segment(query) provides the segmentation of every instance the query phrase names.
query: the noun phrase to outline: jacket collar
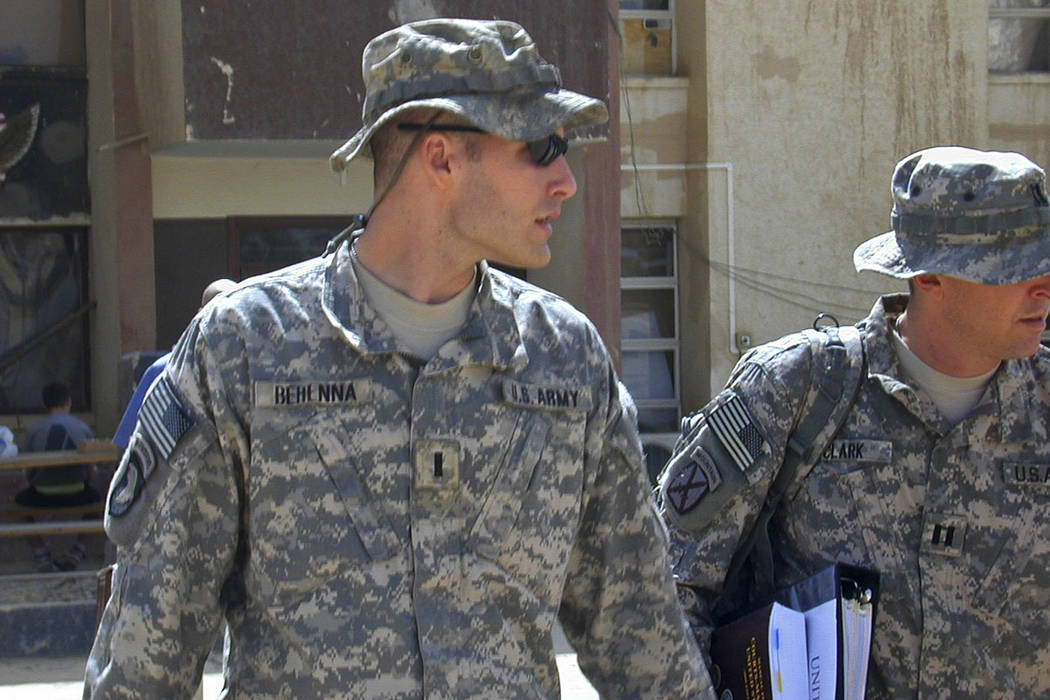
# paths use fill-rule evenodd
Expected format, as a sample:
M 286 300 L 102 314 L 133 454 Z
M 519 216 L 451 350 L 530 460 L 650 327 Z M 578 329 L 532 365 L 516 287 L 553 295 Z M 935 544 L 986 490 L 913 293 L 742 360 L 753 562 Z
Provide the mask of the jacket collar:
M 902 380 L 902 372 L 891 337 L 896 320 L 906 309 L 908 298 L 907 294 L 894 294 L 880 297 L 863 323 L 863 331 L 868 364 L 868 376 L 882 385 L 884 391 L 894 397 L 931 429 L 942 435 L 949 433 L 953 427 L 940 413 L 927 395 Z M 1022 442 L 1032 435 L 1031 421 L 1035 415 L 1030 404 L 1035 393 L 1028 386 L 1033 380 L 1033 361 L 1030 357 L 1003 361 L 991 380 L 982 398 L 970 413 L 961 421 L 972 425 L 966 432 L 980 439 L 1007 442 Z
M 464 326 L 456 338 L 445 345 L 427 365 L 428 371 L 471 365 L 485 365 L 500 370 L 523 367 L 528 361 L 520 327 L 514 311 L 515 289 L 504 274 L 492 270 L 483 260 L 478 269 L 478 290 Z M 328 255 L 329 261 L 325 269 L 321 302 L 326 318 L 343 336 L 352 348 L 361 354 L 392 354 L 400 351 L 395 336 L 368 303 L 350 258 L 352 240 L 362 233 L 358 230 Z

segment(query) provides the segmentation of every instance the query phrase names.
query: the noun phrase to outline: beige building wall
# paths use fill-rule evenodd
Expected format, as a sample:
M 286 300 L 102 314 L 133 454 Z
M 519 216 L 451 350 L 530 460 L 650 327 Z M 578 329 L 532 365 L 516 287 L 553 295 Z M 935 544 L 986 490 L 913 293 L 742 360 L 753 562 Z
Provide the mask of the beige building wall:
M 819 311 L 833 314 L 843 324 L 865 316 L 877 293 L 904 288 L 893 280 L 853 272 L 852 251 L 859 242 L 888 228 L 891 203 L 888 183 L 894 164 L 910 152 L 933 144 L 960 143 L 984 148 L 988 143 L 987 8 L 985 1 L 933 0 L 907 4 L 892 0 L 807 2 L 752 0 L 709 0 L 677 3 L 678 73 L 686 81 L 682 93 L 663 103 L 685 123 L 686 134 L 676 149 L 661 143 L 681 125 L 655 105 L 644 107 L 644 96 L 661 90 L 662 80 L 625 81 L 631 93 L 636 141 L 632 161 L 626 136 L 621 210 L 626 217 L 639 214 L 638 200 L 648 202 L 647 216 L 678 216 L 679 234 L 683 409 L 692 411 L 722 386 L 742 350 L 810 325 Z
M 864 317 L 877 293 L 901 286 L 876 275 L 858 276 L 853 270 L 852 251 L 859 242 L 888 228 L 891 203 L 888 184 L 894 163 L 912 151 L 935 144 L 958 143 L 981 147 L 987 143 L 986 3 L 955 0 L 930 0 L 923 3 L 830 1 L 818 3 L 714 0 L 707 2 L 707 160 L 733 164 L 733 230 L 727 230 L 727 216 L 709 209 L 710 311 L 711 390 L 721 387 L 737 357 L 742 335 L 759 344 L 811 324 L 817 312 L 830 312 L 843 324 Z M 714 172 L 707 178 L 710 191 L 725 185 Z
M 986 0 L 931 0 L 916 4 L 892 0 L 804 2 L 788 0 L 677 0 L 677 76 L 638 78 L 625 71 L 621 116 L 622 217 L 676 218 L 679 226 L 680 323 L 683 410 L 695 409 L 723 384 L 747 336 L 753 345 L 809 325 L 818 311 L 831 312 L 844 324 L 864 316 L 878 292 L 903 287 L 877 275 L 853 273 L 851 254 L 857 243 L 889 227 L 889 176 L 894 163 L 909 152 L 936 143 L 955 143 L 1019 150 L 1050 166 L 1050 79 L 1044 74 L 988 77 Z M 115 421 L 120 406 L 106 391 L 115 385 L 121 336 L 117 199 L 114 194 L 115 157 L 121 149 L 142 149 L 152 171 L 150 202 L 154 218 L 190 218 L 241 215 L 336 215 L 363 210 L 371 200 L 370 176 L 364 163 L 351 170 L 344 185 L 327 168 L 328 145 L 185 143 L 179 1 L 130 2 L 133 60 L 113 48 L 113 21 L 105 3 L 86 3 L 91 114 L 108 114 L 116 100 L 113 73 L 125 61 L 133 67 L 138 128 L 95 122 L 92 127 L 93 293 L 99 302 L 93 333 L 93 381 L 99 418 Z M 568 203 L 553 240 L 554 263 L 529 277 L 583 307 L 586 297 L 583 197 Z M 569 156 L 576 173 L 583 177 L 581 150 Z M 147 132 L 149 140 L 123 141 Z
M 367 162 L 354 163 L 342 181 L 328 166 L 328 156 L 339 144 L 308 143 L 296 144 L 278 144 L 270 142 L 256 144 L 186 143 L 170 146 L 152 154 L 154 216 L 158 219 L 201 218 L 224 218 L 230 216 L 291 216 L 348 215 L 365 211 L 371 202 L 371 168 Z
M 626 217 L 674 218 L 678 221 L 683 410 L 694 410 L 720 388 L 743 350 L 810 325 L 819 311 L 831 314 L 844 324 L 865 316 L 878 293 L 906 289 L 903 283 L 875 274 L 853 272 L 852 250 L 862 241 L 889 228 L 889 179 L 896 161 L 923 147 L 947 144 L 1020 151 L 1045 167 L 1050 166 L 1050 73 L 990 74 L 988 70 L 988 3 L 984 0 L 932 0 L 925 3 L 828 1 L 678 0 L 676 12 L 677 76 L 653 75 L 652 66 L 625 50 L 625 96 L 621 104 L 621 214 Z

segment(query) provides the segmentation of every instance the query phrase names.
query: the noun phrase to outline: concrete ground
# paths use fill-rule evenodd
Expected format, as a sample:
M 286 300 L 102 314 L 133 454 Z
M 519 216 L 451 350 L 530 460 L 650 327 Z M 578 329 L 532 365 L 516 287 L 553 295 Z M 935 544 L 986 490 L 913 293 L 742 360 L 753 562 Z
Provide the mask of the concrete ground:
M 33 656 L 27 657 L 0 657 L 0 698 L 7 700 L 81 700 L 83 689 L 84 657 L 60 657 Z M 576 655 L 558 632 L 555 636 L 558 666 L 561 679 L 561 688 L 563 700 L 597 700 L 598 694 L 582 674 L 576 662 Z M 209 660 L 203 680 L 203 700 L 213 700 L 218 697 L 222 687 L 220 661 L 214 656 Z

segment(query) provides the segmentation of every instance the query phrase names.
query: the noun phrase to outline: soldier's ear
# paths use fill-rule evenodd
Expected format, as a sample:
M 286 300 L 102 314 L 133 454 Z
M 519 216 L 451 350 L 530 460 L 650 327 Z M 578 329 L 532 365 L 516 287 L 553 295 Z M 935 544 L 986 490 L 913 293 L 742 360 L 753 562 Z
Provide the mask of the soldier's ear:
M 943 290 L 943 283 L 940 275 L 934 274 L 921 274 L 914 277 L 910 278 L 909 282 L 913 290 L 924 294 L 939 295 Z
M 427 174 L 436 184 L 444 185 L 451 171 L 450 156 L 454 149 L 454 143 L 446 134 L 432 130 L 426 134 L 419 146 L 419 150 L 423 166 Z

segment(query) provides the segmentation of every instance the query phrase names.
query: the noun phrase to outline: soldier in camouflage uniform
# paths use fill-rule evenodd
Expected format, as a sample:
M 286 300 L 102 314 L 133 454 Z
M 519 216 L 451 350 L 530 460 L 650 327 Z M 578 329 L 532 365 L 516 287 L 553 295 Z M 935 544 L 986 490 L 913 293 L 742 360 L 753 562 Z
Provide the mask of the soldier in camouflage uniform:
M 487 266 L 485 258 L 523 268 L 546 264 L 551 224 L 576 186 L 563 154 L 565 132 L 607 120 L 602 102 L 561 89 L 558 70 L 541 60 L 530 37 L 515 23 L 433 20 L 399 27 L 370 41 L 363 58 L 367 91 L 362 129 L 331 158 L 337 171 L 366 150 L 374 154 L 377 196 L 364 228 L 336 239 L 324 256 L 243 283 L 195 317 L 144 403 L 135 435 L 109 495 L 106 526 L 120 553 L 113 588 L 87 667 L 87 691 L 95 697 L 174 697 L 192 694 L 218 630 L 227 623 L 225 677 L 230 698 L 551 698 L 560 695 L 551 631 L 559 619 L 586 675 L 605 697 L 709 697 L 711 683 L 684 619 L 666 563 L 667 542 L 646 485 L 634 410 L 595 327 L 564 300 Z M 463 316 L 435 340 L 403 320 L 421 309 L 424 323 L 459 307 Z
M 893 176 L 893 230 L 861 244 L 854 254 L 855 267 L 908 279 L 910 294 L 884 296 L 857 326 L 867 364 L 841 429 L 787 490 L 769 525 L 775 588 L 783 587 L 838 561 L 870 567 L 882 573 L 867 697 L 1045 697 L 1050 691 L 1050 443 L 1050 355 L 1039 343 L 1050 306 L 1050 217 L 1043 171 L 1021 155 L 945 147 L 920 151 L 899 162 Z M 684 433 L 660 480 L 659 507 L 671 530 L 673 566 L 681 598 L 702 649 L 708 650 L 712 624 L 745 598 L 746 575 L 735 591 L 725 584 L 728 564 L 755 521 L 772 480 L 784 461 L 789 437 L 814 401 L 810 364 L 819 360 L 805 336 L 798 333 L 753 350 L 739 361 L 724 391 L 684 423 Z M 713 456 L 722 448 L 732 452 L 731 458 Z

